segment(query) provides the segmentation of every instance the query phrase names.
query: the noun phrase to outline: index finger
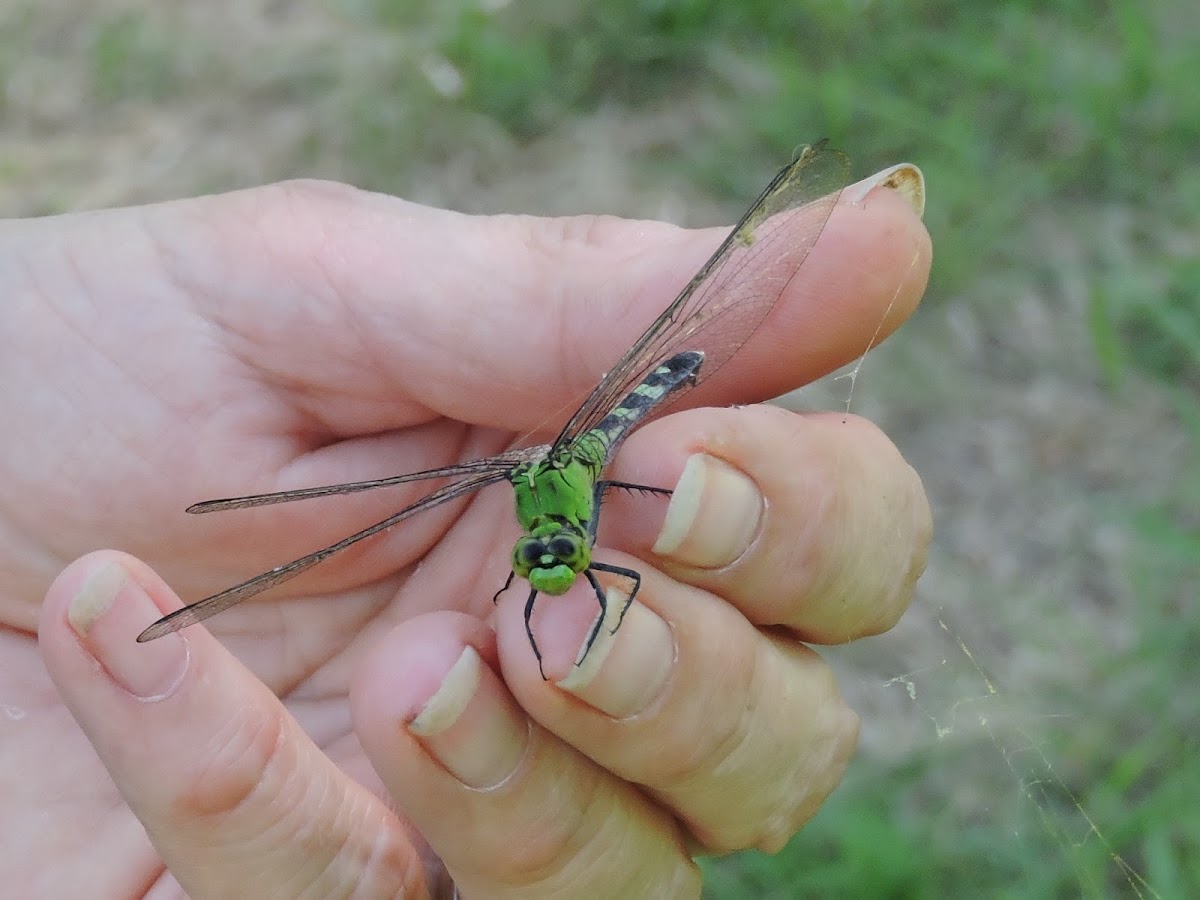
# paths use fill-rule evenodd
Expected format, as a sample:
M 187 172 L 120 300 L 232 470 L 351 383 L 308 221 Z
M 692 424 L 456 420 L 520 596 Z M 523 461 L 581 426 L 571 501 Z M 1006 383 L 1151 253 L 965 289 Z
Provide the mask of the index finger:
M 165 229 L 175 264 L 190 267 L 186 278 L 208 313 L 240 342 L 252 341 L 254 351 L 236 354 L 269 372 L 272 381 L 303 386 L 304 410 L 342 434 L 381 431 L 440 416 L 517 431 L 535 428 L 582 396 L 678 292 L 725 236 L 727 229 L 686 230 L 661 223 L 598 217 L 547 219 L 508 216 L 470 217 L 327 183 L 301 181 L 212 199 L 203 241 L 186 227 Z M 893 190 L 845 190 L 808 259 L 785 289 L 769 320 L 739 352 L 713 390 L 697 398 L 713 403 L 760 400 L 808 381 L 861 354 L 877 329 L 882 338 L 912 312 L 924 288 L 930 256 L 928 237 L 912 205 Z M 219 257 L 220 268 L 203 263 Z

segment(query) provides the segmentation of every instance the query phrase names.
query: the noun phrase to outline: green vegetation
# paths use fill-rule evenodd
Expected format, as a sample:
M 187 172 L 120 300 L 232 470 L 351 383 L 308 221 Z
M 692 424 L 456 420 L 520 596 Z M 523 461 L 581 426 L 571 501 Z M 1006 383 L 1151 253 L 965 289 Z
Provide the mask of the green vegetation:
M 174 48 L 167 35 L 157 32 L 148 22 L 144 14 L 137 12 L 128 12 L 98 24 L 88 48 L 92 73 L 95 99 L 105 103 L 131 100 L 162 100 L 170 96 L 177 85 Z
M 527 140 L 603 103 L 639 104 L 699 92 L 723 105 L 731 124 L 685 148 L 684 160 L 715 189 L 739 198 L 752 193 L 762 174 L 813 136 L 828 136 L 836 146 L 853 148 L 864 172 L 898 158 L 918 158 L 937 187 L 938 202 L 929 209 L 929 224 L 939 241 L 938 294 L 954 293 L 979 273 L 979 248 L 987 248 L 983 262 L 999 267 L 1027 266 L 1030 254 L 1019 238 L 1030 218 L 1064 203 L 1142 204 L 1150 196 L 1167 221 L 1185 221 L 1200 202 L 1200 167 L 1181 165 L 1200 142 L 1200 93 L 1188 89 L 1200 63 L 1194 32 L 1197 16 L 1182 2 L 1161 5 L 1012 2 L 981 8 L 945 1 L 865 5 L 702 0 L 624 0 L 596 5 L 535 0 L 488 12 L 475 3 L 438 4 L 430 39 L 463 76 L 461 104 L 494 120 L 512 135 Z M 412 6 L 399 0 L 376 0 L 383 22 L 394 20 L 389 11 Z M 750 161 L 735 169 L 725 163 L 732 158 Z

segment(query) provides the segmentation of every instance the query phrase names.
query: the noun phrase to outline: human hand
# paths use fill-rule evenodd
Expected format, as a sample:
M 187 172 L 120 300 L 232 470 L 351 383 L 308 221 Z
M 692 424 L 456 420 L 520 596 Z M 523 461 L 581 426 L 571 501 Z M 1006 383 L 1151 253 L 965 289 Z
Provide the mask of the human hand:
M 928 510 L 917 479 L 879 432 L 851 416 L 800 416 L 764 407 L 692 410 L 650 424 L 631 437 L 609 473 L 615 478 L 671 486 L 697 450 L 725 461 L 691 467 L 708 478 L 689 537 L 670 555 L 654 556 L 656 500 L 618 497 L 605 511 L 606 543 L 637 558 L 644 588 L 596 677 L 572 694 L 542 680 L 524 637 L 520 595 L 503 598 L 492 631 L 485 623 L 515 535 L 509 496 L 498 487 L 469 504 L 434 509 L 277 591 L 180 635 L 137 646 L 132 636 L 183 596 L 193 599 L 344 535 L 419 496 L 422 486 L 190 520 L 179 511 L 195 499 L 363 479 L 479 457 L 542 425 L 589 386 L 709 253 L 720 236 L 641 222 L 464 217 L 329 185 L 291 184 L 157 206 L 11 224 L 0 234 L 6 344 L 0 363 L 0 403 L 11 437 L 0 477 L 0 557 L 7 572 L 0 674 L 5 833 L 23 835 L 0 851 L 0 867 L 48 896 L 133 894 L 178 883 L 191 895 L 443 895 L 442 862 L 466 896 L 693 896 L 697 884 L 688 845 L 716 851 L 782 844 L 839 779 L 857 730 L 827 671 L 799 641 L 841 641 L 886 629 L 904 608 L 928 541 Z M 877 189 L 864 204 L 840 203 L 816 249 L 760 334 L 689 401 L 719 403 L 768 397 L 826 372 L 860 353 L 894 297 L 884 334 L 908 316 L 925 284 L 929 245 L 916 217 L 894 193 Z M 568 667 L 595 607 L 572 594 L 546 602 L 535 626 L 551 675 Z M 406 727 L 450 669 L 479 686 L 453 726 L 416 736 Z M 41 609 L 41 658 L 32 640 L 43 588 L 71 558 L 103 544 L 132 552 L 92 554 L 65 569 Z

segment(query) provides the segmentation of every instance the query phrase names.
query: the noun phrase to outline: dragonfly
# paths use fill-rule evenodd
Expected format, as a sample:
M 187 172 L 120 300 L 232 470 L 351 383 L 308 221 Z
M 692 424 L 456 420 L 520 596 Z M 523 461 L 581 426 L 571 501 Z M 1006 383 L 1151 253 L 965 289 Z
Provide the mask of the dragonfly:
M 549 444 L 515 448 L 475 461 L 379 479 L 198 502 L 186 510 L 197 515 L 377 489 L 421 480 L 452 479 L 391 516 L 341 540 L 170 613 L 145 629 L 136 640 L 150 641 L 202 621 L 298 575 L 359 542 L 388 529 L 421 512 L 507 480 L 514 492 L 516 518 L 522 531 L 512 550 L 510 572 L 495 601 L 520 577 L 531 587 L 524 609 L 525 631 L 543 677 L 542 656 L 530 624 L 538 594 L 562 596 L 582 574 L 591 586 L 600 609 L 575 665 L 583 663 L 610 612 L 597 572 L 625 578 L 630 584 L 610 632 L 615 634 L 641 586 L 641 574 L 635 570 L 598 561 L 594 556 L 601 506 L 608 490 L 621 489 L 668 496 L 668 489 L 605 479 L 603 473 L 630 432 L 661 413 L 713 374 L 738 351 L 763 321 L 801 267 L 826 225 L 850 170 L 846 157 L 823 141 L 805 148 L 772 179 L 713 254 L 627 351 L 615 362 Z

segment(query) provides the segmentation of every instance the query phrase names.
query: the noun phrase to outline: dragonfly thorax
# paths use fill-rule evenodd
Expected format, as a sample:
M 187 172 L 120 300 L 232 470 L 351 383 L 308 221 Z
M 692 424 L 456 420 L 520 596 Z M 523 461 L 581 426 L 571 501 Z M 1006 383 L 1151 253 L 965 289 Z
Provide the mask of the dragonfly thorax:
M 526 579 L 536 591 L 556 596 L 565 593 L 573 584 L 577 575 L 588 567 L 591 561 L 591 551 L 586 535 L 570 524 L 543 519 L 528 533 L 517 540 L 512 555 L 512 570 L 518 576 Z

